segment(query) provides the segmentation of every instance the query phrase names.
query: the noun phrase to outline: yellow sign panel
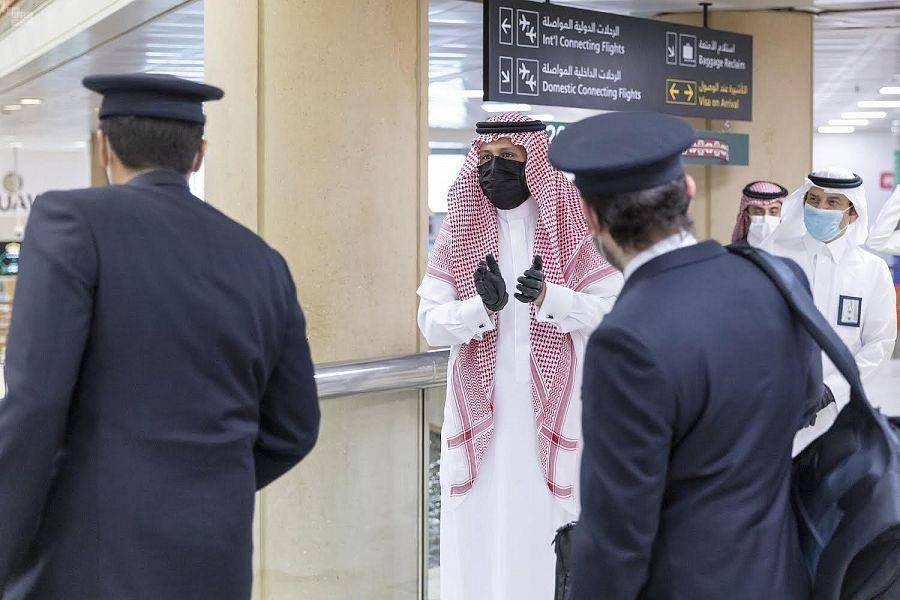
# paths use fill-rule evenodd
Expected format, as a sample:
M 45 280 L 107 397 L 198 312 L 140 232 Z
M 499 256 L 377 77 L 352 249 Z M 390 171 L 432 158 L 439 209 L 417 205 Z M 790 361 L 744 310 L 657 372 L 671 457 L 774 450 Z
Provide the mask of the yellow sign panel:
M 677 79 L 666 79 L 666 104 L 693 105 L 697 105 L 697 82 Z

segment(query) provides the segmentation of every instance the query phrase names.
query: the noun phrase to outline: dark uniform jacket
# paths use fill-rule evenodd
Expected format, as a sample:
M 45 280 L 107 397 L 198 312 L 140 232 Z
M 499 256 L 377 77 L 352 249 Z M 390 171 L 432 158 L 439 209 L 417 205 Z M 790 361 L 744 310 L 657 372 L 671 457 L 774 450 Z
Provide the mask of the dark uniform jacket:
M 789 496 L 792 441 L 807 412 L 822 395 L 821 355 L 812 338 L 792 319 L 784 298 L 764 274 L 747 260 L 730 254 L 716 242 L 706 242 L 659 256 L 636 270 L 626 283 L 616 305 L 591 338 L 586 352 L 583 394 L 584 451 L 581 478 L 582 514 L 574 539 L 573 600 L 599 599 L 712 600 L 809 599 L 809 585 Z M 796 273 L 806 282 L 799 267 L 790 262 Z
M 313 447 L 318 433 L 319 411 L 303 317 L 289 270 L 280 256 L 255 235 L 192 195 L 180 174 L 161 170 L 140 176 L 127 185 L 44 194 L 35 201 L 23 245 L 6 365 L 7 396 L 0 403 L 0 587 L 2 599 L 57 600 L 243 600 L 250 597 L 254 493 L 294 466 Z

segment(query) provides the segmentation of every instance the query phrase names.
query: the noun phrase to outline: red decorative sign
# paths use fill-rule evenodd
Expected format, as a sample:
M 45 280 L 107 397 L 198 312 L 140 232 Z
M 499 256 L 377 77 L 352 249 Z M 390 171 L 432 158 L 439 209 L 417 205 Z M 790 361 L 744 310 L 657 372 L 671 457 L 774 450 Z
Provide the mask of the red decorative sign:
M 728 164 L 730 161 L 730 148 L 727 142 L 719 139 L 709 138 L 699 138 L 694 145 L 683 153 L 684 158 L 707 159 L 723 164 Z

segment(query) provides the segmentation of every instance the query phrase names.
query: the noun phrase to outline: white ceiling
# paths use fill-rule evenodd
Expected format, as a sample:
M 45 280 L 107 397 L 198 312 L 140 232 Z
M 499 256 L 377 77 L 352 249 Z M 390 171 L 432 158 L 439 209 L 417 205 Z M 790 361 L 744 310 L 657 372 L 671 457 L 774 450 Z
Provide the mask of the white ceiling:
M 823 125 L 830 119 L 839 118 L 840 112 L 867 110 L 857 107 L 857 102 L 869 100 L 900 100 L 900 96 L 883 96 L 879 94 L 880 87 L 900 85 L 900 8 L 889 10 L 816 16 L 814 44 L 814 115 L 816 126 Z M 895 120 L 900 119 L 900 109 L 887 109 L 888 118 L 874 121 L 858 130 L 889 131 Z M 900 7 L 897 2 L 881 2 L 883 6 Z
M 203 2 L 199 1 L 168 13 L 12 90 L 0 94 L 0 144 L 23 144 L 25 148 L 40 150 L 78 150 L 84 148 L 94 124 L 99 97 L 82 87 L 81 80 L 87 74 L 139 72 L 166 72 L 197 80 L 203 80 Z M 16 112 L 2 112 L 2 106 L 18 104 L 21 98 L 40 98 L 44 103 L 39 106 L 23 106 Z
M 80 86 L 81 78 L 87 74 L 143 71 L 165 71 L 201 79 L 203 71 L 203 1 L 199 0 L 129 32 L 60 67 L 14 89 L 0 93 L 0 105 L 15 104 L 25 97 L 40 97 L 45 103 L 38 107 L 26 106 L 14 113 L 0 113 L 0 144 L 21 144 L 33 148 L 76 149 L 88 139 L 98 99 Z M 879 99 L 878 88 L 895 82 L 900 86 L 900 2 L 836 0 L 716 0 L 713 10 L 789 8 L 821 13 L 815 20 L 815 124 L 822 125 L 846 111 L 856 110 L 857 100 Z M 430 115 L 434 139 L 452 142 L 468 138 L 471 124 L 485 117 L 480 98 L 465 98 L 466 89 L 472 95 L 482 87 L 482 3 L 471 0 L 430 0 Z M 699 9 L 696 0 L 558 0 L 560 4 L 640 16 L 652 16 L 664 12 L 694 11 Z M 585 111 L 534 106 L 531 114 L 551 115 L 558 120 L 573 120 L 589 114 Z M 894 118 L 900 120 L 900 110 L 888 110 L 889 118 L 858 129 L 888 131 Z

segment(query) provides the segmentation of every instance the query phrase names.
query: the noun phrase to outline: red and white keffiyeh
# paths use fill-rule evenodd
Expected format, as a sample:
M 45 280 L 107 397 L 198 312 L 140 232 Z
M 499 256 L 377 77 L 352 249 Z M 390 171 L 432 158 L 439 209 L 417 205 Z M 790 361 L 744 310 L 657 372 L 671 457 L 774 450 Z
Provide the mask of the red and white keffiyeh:
M 757 206 L 766 206 L 775 202 L 782 203 L 784 198 L 763 199 L 750 197 L 745 192 L 741 198 L 740 207 L 732 235 L 732 243 L 734 243 L 747 238 L 751 221 L 747 208 L 752 205 Z M 757 181 L 748 186 L 744 189 L 753 192 L 769 194 L 782 193 L 786 196 L 782 187 L 774 183 L 763 181 Z
M 488 252 L 498 256 L 498 211 L 484 195 L 479 183 L 478 170 L 479 154 L 483 144 L 505 137 L 527 149 L 526 182 L 540 209 L 534 244 L 534 254 L 542 256 L 545 281 L 580 291 L 615 272 L 614 268 L 601 258 L 590 239 L 581 209 L 579 193 L 564 175 L 552 167 L 548 159 L 548 138 L 546 132 L 477 135 L 448 196 L 448 211 L 429 260 L 427 275 L 454 285 L 460 301 L 476 296 L 473 273 Z M 573 495 L 573 482 L 557 481 L 556 465 L 559 452 L 576 452 L 579 441 L 562 436 L 574 382 L 576 355 L 571 335 L 558 332 L 556 326 L 535 320 L 537 308 L 532 304 L 531 335 L 532 401 L 540 462 L 549 490 L 557 497 L 568 498 Z M 461 346 L 448 378 L 448 385 L 452 386 L 461 430 L 447 437 L 450 451 L 464 452 L 468 476 L 451 484 L 451 496 L 462 496 L 471 489 L 493 434 L 493 392 L 497 347 L 496 330 Z M 503 113 L 490 118 L 492 122 L 529 121 L 528 117 L 515 113 Z

